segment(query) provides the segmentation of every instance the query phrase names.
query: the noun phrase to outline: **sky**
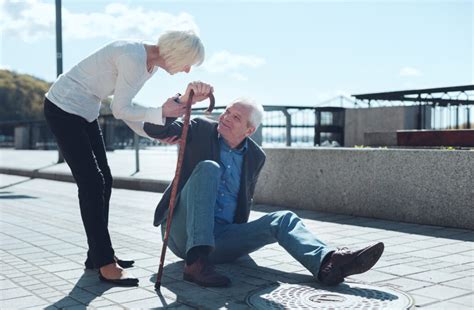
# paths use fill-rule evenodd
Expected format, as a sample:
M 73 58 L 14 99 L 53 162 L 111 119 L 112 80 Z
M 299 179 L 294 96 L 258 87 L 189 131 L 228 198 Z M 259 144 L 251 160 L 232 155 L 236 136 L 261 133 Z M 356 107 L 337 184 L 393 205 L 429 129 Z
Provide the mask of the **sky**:
M 474 20 L 474 1 L 467 0 L 435 1 L 424 0 L 402 1 L 375 0 L 371 1 L 182 1 L 62 0 L 64 72 L 69 69 L 92 52 L 111 41 L 126 38 L 155 42 L 161 33 L 169 29 L 190 29 L 199 34 L 205 46 L 206 58 L 204 63 L 187 74 L 183 73 L 171 77 L 165 71 L 159 71 L 147 82 L 134 101 L 146 106 L 157 106 L 178 92 L 183 93 L 189 82 L 199 80 L 214 86 L 217 105 L 224 105 L 238 97 L 250 97 L 265 105 L 314 106 L 337 96 L 365 93 L 474 84 Z M 0 0 L 0 68 L 32 75 L 48 81 L 54 81 L 56 77 L 55 40 L 55 0 Z

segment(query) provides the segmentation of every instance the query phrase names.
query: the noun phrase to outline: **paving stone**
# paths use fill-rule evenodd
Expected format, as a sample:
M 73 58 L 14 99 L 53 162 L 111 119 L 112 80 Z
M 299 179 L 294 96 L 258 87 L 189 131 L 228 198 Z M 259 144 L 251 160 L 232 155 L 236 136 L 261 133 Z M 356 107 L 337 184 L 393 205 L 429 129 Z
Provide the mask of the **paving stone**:
M 456 253 L 463 253 L 472 251 L 474 248 L 474 244 L 472 243 L 467 243 L 460 242 L 453 244 L 448 244 L 435 247 L 437 251 L 444 252 L 449 254 Z
M 429 309 L 446 309 L 465 310 L 472 310 L 472 308 L 468 306 L 466 306 L 452 302 L 453 301 L 441 301 L 443 302 L 439 302 L 431 304 L 426 308 Z
M 83 266 L 77 263 L 69 262 L 66 263 L 54 264 L 53 265 L 45 266 L 42 268 L 50 272 L 67 271 L 71 270 L 72 269 L 79 269 L 83 268 Z
M 99 299 L 97 298 L 93 300 L 88 304 L 88 306 L 96 308 L 103 307 L 111 306 L 115 305 L 115 303 L 109 300 L 105 299 Z
M 442 283 L 443 285 L 460 288 L 461 289 L 465 289 L 469 290 L 474 291 L 474 282 L 472 278 L 473 277 L 464 277 L 466 278 L 462 278 L 454 280 L 443 282 Z
M 3 309 L 20 309 L 26 307 L 24 306 L 33 307 L 38 307 L 38 309 L 40 305 L 45 305 L 46 301 L 35 296 L 30 295 L 30 296 L 21 297 L 12 299 L 4 300 L 0 301 L 0 308 Z
M 387 281 L 391 279 L 395 279 L 397 277 L 392 274 L 390 274 L 376 270 L 369 270 L 368 272 L 361 274 L 349 276 L 348 279 L 360 281 L 364 283 L 373 283 L 383 281 Z
M 2 264 L 0 279 L 0 290 L 15 289 L 17 284 L 31 296 L 11 298 L 18 304 L 18 308 L 51 306 L 50 310 L 67 303 L 66 308 L 102 307 L 114 309 L 158 307 L 165 304 L 175 309 L 210 308 L 223 308 L 238 309 L 247 308 L 245 297 L 255 288 L 269 286 L 279 281 L 285 283 L 300 283 L 314 281 L 314 277 L 277 244 L 267 246 L 249 256 L 230 264 L 217 265 L 217 270 L 229 276 L 235 284 L 229 288 L 203 288 L 182 280 L 183 260 L 168 251 L 162 285 L 163 299 L 153 290 L 162 244 L 159 230 L 151 226 L 150 221 L 154 210 L 149 208 L 148 201 L 159 201 L 160 194 L 114 189 L 111 203 L 113 207 L 109 225 L 116 252 L 122 258 L 136 259 L 136 267 L 130 271 L 140 279 L 140 287 L 125 288 L 112 286 L 98 280 L 96 271 L 84 272 L 83 265 L 87 249 L 86 239 L 80 219 L 77 197 L 77 190 L 74 184 L 39 180 L 32 180 L 13 187 L 37 198 L 33 204 L 20 201 L 6 202 L 0 210 L 3 225 L 0 234 L 0 257 Z M 472 295 L 474 289 L 467 284 L 474 278 L 474 267 L 472 245 L 468 231 L 336 215 L 297 209 L 297 213 L 305 216 L 304 221 L 309 229 L 330 246 L 336 247 L 351 244 L 351 248 L 361 247 L 374 241 L 383 240 L 387 250 L 372 271 L 353 276 L 347 280 L 391 286 L 409 292 L 417 299 L 417 305 L 430 309 L 436 306 L 452 306 L 473 307 Z M 267 212 L 277 210 L 270 206 L 257 206 L 257 211 L 251 213 L 251 219 L 259 218 Z M 445 291 L 444 296 L 435 290 Z M 30 298 L 33 304 L 26 304 Z
M 472 293 L 467 295 L 450 299 L 450 301 L 454 303 L 463 305 L 469 307 L 471 307 L 471 310 L 474 303 L 474 294 Z
M 423 272 L 427 269 L 425 269 L 418 267 L 414 267 L 403 264 L 399 264 L 390 266 L 387 267 L 377 268 L 377 271 L 392 274 L 392 275 L 403 276 L 415 274 L 422 272 Z
M 43 296 L 43 294 L 45 295 L 49 293 L 58 292 L 54 289 L 49 287 L 44 287 L 46 288 L 36 289 L 32 290 L 33 293 L 39 296 Z M 46 295 L 45 297 L 47 297 Z
M 453 274 L 439 272 L 441 271 L 428 271 L 415 274 L 411 274 L 407 277 L 424 281 L 435 283 L 439 283 L 448 281 L 461 278 L 461 276 Z
M 54 302 L 66 295 L 62 292 L 56 290 L 52 290 L 54 291 L 39 293 L 35 295 L 37 295 L 44 299 L 49 301 Z
M 26 290 L 22 288 L 17 287 L 15 288 L 11 288 L 3 290 L 0 291 L 0 299 L 2 300 L 6 300 L 15 298 L 28 296 L 32 295 L 31 293 Z
M 24 310 L 30 310 L 45 309 L 49 307 L 50 306 L 49 303 L 45 303 L 45 304 L 33 306 L 34 307 L 28 307 L 21 309 Z
M 104 295 L 104 299 L 105 298 L 114 302 L 122 304 L 122 303 L 140 300 L 150 298 L 156 297 L 156 293 L 153 293 L 149 291 L 139 288 L 135 289 L 121 292 L 112 293 Z
M 474 258 L 472 256 L 468 256 L 459 254 L 452 254 L 454 255 L 449 255 L 438 257 L 437 258 L 438 260 L 442 260 L 443 261 L 448 262 L 451 264 L 462 264 L 471 262 Z
M 0 280 L 0 289 L 3 290 L 7 289 L 16 288 L 18 287 L 18 285 L 11 281 L 6 279 L 2 280 Z
M 417 295 L 421 295 L 427 297 L 436 296 L 436 298 L 441 299 L 449 299 L 465 295 L 469 293 L 469 291 L 442 285 L 436 285 L 432 286 L 419 289 L 413 290 L 410 292 Z
M 60 309 L 74 306 L 83 306 L 81 303 L 68 296 L 66 296 L 54 302 L 54 304 L 50 305 Z
M 166 298 L 162 299 L 159 298 L 155 296 L 154 298 L 150 298 L 137 301 L 124 303 L 123 306 L 130 309 L 143 308 L 161 308 L 172 309 L 177 307 L 178 306 L 182 305 L 174 300 L 170 300 Z
M 90 275 L 88 276 L 93 276 L 97 277 L 97 272 L 93 271 L 86 271 L 86 272 L 82 269 L 73 269 L 71 270 L 70 270 L 55 272 L 56 273 L 54 274 L 63 279 L 68 280 L 81 278 L 81 276 Z
M 409 294 L 414 298 L 415 304 L 417 308 L 420 307 L 429 305 L 440 301 L 440 300 L 435 298 L 423 296 L 424 295 L 419 295 L 412 293 Z
M 392 277 L 392 279 L 384 281 L 379 282 L 378 284 L 383 284 L 394 287 L 407 292 L 417 289 L 433 285 L 432 283 L 406 278 L 399 278 L 393 279 Z

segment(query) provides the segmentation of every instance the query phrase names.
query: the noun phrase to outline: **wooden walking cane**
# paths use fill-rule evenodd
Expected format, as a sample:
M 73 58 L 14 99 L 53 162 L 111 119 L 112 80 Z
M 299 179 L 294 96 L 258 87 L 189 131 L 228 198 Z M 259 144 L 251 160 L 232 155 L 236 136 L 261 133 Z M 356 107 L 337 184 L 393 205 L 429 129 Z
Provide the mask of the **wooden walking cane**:
M 185 150 L 187 133 L 188 131 L 190 118 L 192 101 L 195 92 L 191 89 L 188 99 L 186 103 L 186 110 L 184 120 L 183 127 L 180 139 L 178 159 L 176 169 L 175 176 L 173 181 L 171 194 L 169 206 L 169 211 L 166 224 L 167 225 L 163 243 L 159 268 L 155 285 L 155 290 L 160 290 L 164 264 L 165 257 L 173 214 L 175 203 L 176 196 L 177 192 L 184 155 Z M 209 94 L 210 103 L 206 113 L 211 113 L 214 107 L 215 103 L 215 99 L 211 91 Z

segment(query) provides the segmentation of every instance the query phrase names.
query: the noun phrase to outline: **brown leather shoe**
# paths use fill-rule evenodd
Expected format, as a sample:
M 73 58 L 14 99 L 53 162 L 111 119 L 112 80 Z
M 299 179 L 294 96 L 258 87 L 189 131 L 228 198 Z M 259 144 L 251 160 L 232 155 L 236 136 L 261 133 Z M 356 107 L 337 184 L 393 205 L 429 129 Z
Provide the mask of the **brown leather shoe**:
M 351 275 L 363 273 L 369 270 L 374 266 L 381 256 L 384 250 L 384 244 L 380 242 L 356 251 L 351 251 L 346 248 L 339 249 L 333 252 L 328 260 L 321 265 L 318 277 L 320 282 L 326 285 L 336 285 L 343 282 L 345 277 L 347 277 Z
M 190 265 L 185 265 L 183 275 L 183 279 L 187 281 L 193 282 L 201 286 L 208 287 L 222 287 L 229 286 L 231 282 L 230 279 L 216 272 L 214 266 L 206 260 L 200 257 L 197 261 Z

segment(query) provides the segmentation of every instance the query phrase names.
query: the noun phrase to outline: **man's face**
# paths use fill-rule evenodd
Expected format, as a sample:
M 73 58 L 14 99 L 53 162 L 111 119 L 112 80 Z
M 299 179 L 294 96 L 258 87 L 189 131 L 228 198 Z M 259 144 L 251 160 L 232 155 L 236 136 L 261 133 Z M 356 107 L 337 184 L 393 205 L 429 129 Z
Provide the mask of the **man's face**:
M 237 103 L 228 106 L 224 112 L 224 113 L 219 116 L 219 123 L 217 129 L 220 134 L 227 140 L 233 142 L 240 142 L 246 137 L 251 135 L 255 130 L 255 128 L 249 124 L 249 121 L 251 113 L 251 109 L 244 105 Z

